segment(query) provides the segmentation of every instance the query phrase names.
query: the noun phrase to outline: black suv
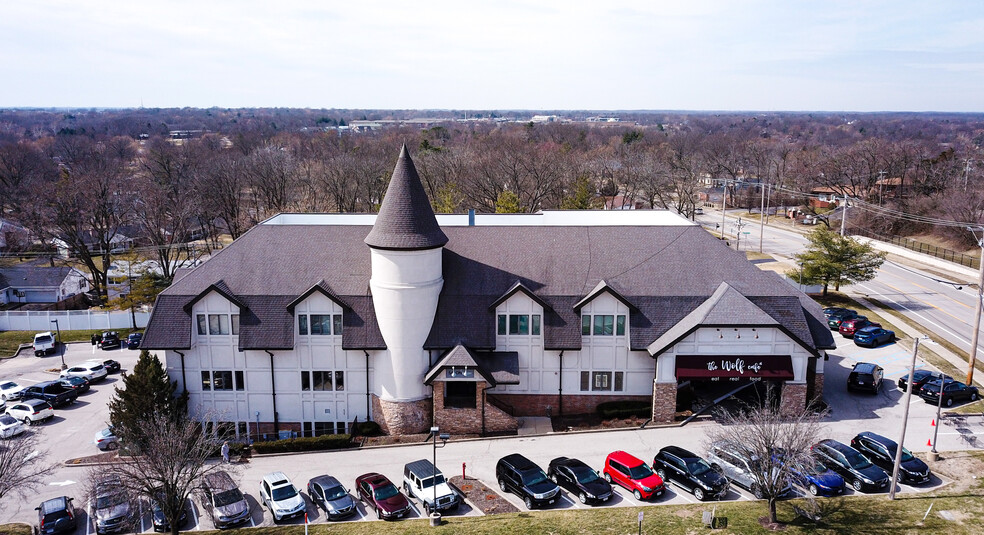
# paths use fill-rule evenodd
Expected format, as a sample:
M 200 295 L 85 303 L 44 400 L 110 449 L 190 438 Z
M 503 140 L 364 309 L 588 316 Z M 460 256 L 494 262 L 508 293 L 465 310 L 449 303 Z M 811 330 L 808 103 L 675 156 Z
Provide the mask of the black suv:
M 938 380 L 943 376 L 938 372 L 933 372 L 929 370 L 921 369 L 917 369 L 912 373 L 913 377 L 913 393 L 918 395 L 923 385 L 931 381 Z M 899 389 L 905 392 L 907 389 L 909 377 L 909 373 L 904 373 L 898 380 L 897 384 Z
M 874 463 L 889 473 L 893 472 L 895 457 L 898 447 L 896 442 L 880 435 L 866 431 L 858 434 L 851 441 L 851 446 L 863 454 Z M 930 480 L 930 470 L 925 463 L 911 454 L 907 449 L 903 447 L 900 462 L 898 478 L 899 483 L 917 484 L 924 483 Z
M 99 348 L 105 350 L 109 349 L 122 348 L 123 342 L 119 338 L 117 332 L 113 331 L 103 332 L 97 344 Z
M 558 457 L 549 462 L 547 474 L 552 481 L 578 497 L 579 501 L 583 504 L 589 503 L 599 503 L 608 501 L 612 495 L 612 485 L 598 476 L 597 472 L 581 461 L 565 457 Z
M 38 532 L 42 535 L 48 535 L 67 532 L 74 532 L 76 529 L 76 515 L 73 503 L 73 498 L 64 496 L 44 501 L 36 509 L 38 512 Z
M 862 390 L 877 394 L 881 386 L 882 381 L 884 377 L 884 372 L 883 368 L 875 364 L 862 362 L 858 362 L 854 366 L 848 377 L 847 386 L 847 391 Z
M 811 451 L 822 463 L 842 476 L 857 491 L 870 492 L 888 487 L 890 477 L 884 470 L 871 463 L 869 459 L 853 448 L 842 443 L 829 439 L 825 439 L 811 447 Z
M 559 487 L 549 479 L 540 467 L 520 454 L 514 453 L 499 459 L 496 466 L 496 477 L 501 490 L 515 493 L 523 499 L 527 509 L 555 504 L 559 492 Z
M 698 500 L 713 499 L 721 499 L 728 494 L 729 484 L 727 479 L 715 470 L 702 458 L 682 448 L 675 446 L 668 446 L 661 449 L 655 456 L 652 466 L 654 471 L 665 481 L 670 481 L 693 494 Z

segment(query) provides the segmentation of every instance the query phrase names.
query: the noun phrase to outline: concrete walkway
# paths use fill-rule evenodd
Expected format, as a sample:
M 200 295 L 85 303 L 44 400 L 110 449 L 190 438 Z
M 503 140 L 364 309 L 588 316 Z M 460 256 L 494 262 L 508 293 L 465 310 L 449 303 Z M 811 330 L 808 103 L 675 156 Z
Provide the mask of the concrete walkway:
M 554 431 L 549 417 L 518 417 L 517 420 L 519 424 L 518 435 L 541 435 L 551 433 Z

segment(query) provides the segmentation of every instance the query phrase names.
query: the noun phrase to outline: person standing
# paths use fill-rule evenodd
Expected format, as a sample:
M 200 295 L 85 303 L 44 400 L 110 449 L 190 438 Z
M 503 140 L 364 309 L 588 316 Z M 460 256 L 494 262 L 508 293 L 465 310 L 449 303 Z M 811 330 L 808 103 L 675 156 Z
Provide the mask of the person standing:
M 221 452 L 223 459 L 224 463 L 230 463 L 230 447 L 228 441 L 225 441 L 221 448 Z

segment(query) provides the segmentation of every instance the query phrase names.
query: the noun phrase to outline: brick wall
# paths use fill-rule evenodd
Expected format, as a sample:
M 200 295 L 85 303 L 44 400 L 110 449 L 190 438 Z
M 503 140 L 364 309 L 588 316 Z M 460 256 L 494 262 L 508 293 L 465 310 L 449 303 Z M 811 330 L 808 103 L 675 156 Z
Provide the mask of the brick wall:
M 796 416 L 803 413 L 806 404 L 808 385 L 804 383 L 800 384 L 790 383 L 785 383 L 782 388 L 781 396 L 780 409 L 781 414 L 788 417 Z
M 654 423 L 672 423 L 676 412 L 677 396 L 677 383 L 673 382 L 669 383 L 659 383 L 655 383 L 652 398 L 652 419 Z
M 515 419 L 491 404 L 486 403 L 483 410 L 483 392 L 487 387 L 487 383 L 480 381 L 476 383 L 476 393 L 475 408 L 445 408 L 444 403 L 444 388 L 446 383 L 439 381 L 434 381 L 434 422 L 441 430 L 455 434 L 496 434 L 515 433 L 518 428 L 518 423 Z
M 383 400 L 372 394 L 372 402 L 374 419 L 386 434 L 395 435 L 425 433 L 430 430 L 432 418 L 432 399 L 425 399 L 409 402 L 395 402 Z
M 554 394 L 494 394 L 489 391 L 488 396 L 493 396 L 498 400 L 512 407 L 516 416 L 556 416 L 560 414 L 560 400 L 558 395 Z M 563 400 L 563 415 L 590 414 L 596 412 L 597 406 L 601 403 L 612 401 L 631 400 L 650 401 L 649 396 L 616 395 L 564 395 Z
M 820 373 L 814 375 L 813 380 L 809 394 L 811 396 L 807 399 L 810 401 L 820 401 L 822 398 L 824 384 L 824 380 L 825 374 Z

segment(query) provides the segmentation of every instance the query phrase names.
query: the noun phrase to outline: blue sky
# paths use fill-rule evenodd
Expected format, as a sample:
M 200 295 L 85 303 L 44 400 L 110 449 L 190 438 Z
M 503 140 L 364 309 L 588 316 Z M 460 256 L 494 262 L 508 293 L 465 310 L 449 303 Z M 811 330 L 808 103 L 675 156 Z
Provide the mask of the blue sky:
M 455 1 L 403 2 L 387 1 L 117 0 L 31 0 L 0 2 L 0 59 L 5 81 L 0 86 L 0 107 L 48 106 L 115 107 L 254 107 L 504 109 L 602 109 L 889 111 L 984 111 L 984 3 L 977 1 L 717 1 Z

